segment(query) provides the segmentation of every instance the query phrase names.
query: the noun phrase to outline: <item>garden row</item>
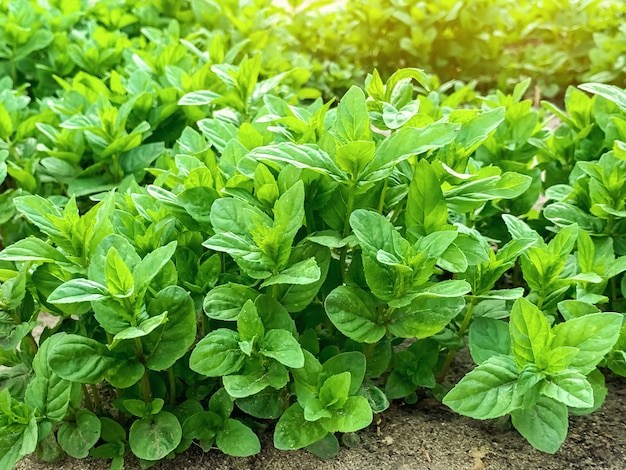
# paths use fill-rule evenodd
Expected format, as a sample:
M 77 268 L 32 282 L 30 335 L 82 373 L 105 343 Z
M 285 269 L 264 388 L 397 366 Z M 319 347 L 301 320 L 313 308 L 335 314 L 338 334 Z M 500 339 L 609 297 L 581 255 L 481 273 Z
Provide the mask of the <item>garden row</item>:
M 340 438 L 365 427 L 395 399 L 411 403 L 428 393 L 461 414 L 483 420 L 505 416 L 534 447 L 555 453 L 567 435 L 568 413 L 587 414 L 600 407 L 606 394 L 603 371 L 626 376 L 626 276 L 626 91 L 597 82 L 566 90 L 563 110 L 548 102 L 538 109 L 527 96 L 531 80 L 520 81 L 511 92 L 478 93 L 473 83 L 445 82 L 416 68 L 370 72 L 362 86 L 350 86 L 339 100 L 323 100 L 322 95 L 341 88 L 330 75 L 310 73 L 311 57 L 279 21 L 287 11 L 255 4 L 236 9 L 230 2 L 136 3 L 103 2 L 84 10 L 78 2 L 61 2 L 45 8 L 17 0 L 4 8 L 3 33 L 0 62 L 9 75 L 0 80 L 0 233 L 4 247 L 0 258 L 0 467 L 7 468 L 32 451 L 45 460 L 92 456 L 112 459 L 112 468 L 121 468 L 129 451 L 148 465 L 197 445 L 242 457 L 260 451 L 258 433 L 272 431 L 277 449 L 306 449 L 326 458 L 337 453 Z M 444 380 L 456 353 L 467 344 L 477 366 L 449 391 Z M 53 318 L 37 336 L 33 332 L 44 314 Z M 350 82 L 362 74 L 348 71 Z

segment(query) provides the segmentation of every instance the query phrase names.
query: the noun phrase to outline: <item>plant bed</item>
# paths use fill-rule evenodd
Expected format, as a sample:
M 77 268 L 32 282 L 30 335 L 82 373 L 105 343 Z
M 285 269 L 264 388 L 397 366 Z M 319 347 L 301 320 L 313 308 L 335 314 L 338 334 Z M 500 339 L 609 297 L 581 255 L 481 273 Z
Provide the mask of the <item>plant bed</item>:
M 477 421 L 456 414 L 431 402 L 395 406 L 380 415 L 370 427 L 358 432 L 359 442 L 353 447 L 343 447 L 338 455 L 331 460 L 323 460 L 306 451 L 283 452 L 273 448 L 270 433 L 261 434 L 262 450 L 260 454 L 245 458 L 236 458 L 222 454 L 215 449 L 206 454 L 196 446 L 172 460 L 164 460 L 151 468 L 164 469 L 203 470 L 209 468 L 219 470 L 267 469 L 272 470 L 345 470 L 360 468 L 368 470 L 391 469 L 427 469 L 436 470 L 459 469 L 485 470 L 541 468 L 546 469 L 580 468 L 610 470 L 623 468 L 626 461 L 626 451 L 622 444 L 626 438 L 626 379 L 614 376 L 607 381 L 609 393 L 605 404 L 592 415 L 571 417 L 568 438 L 556 454 L 545 454 L 534 449 L 515 431 L 496 421 Z M 56 463 L 41 462 L 34 457 L 28 457 L 16 466 L 15 470 L 109 470 L 108 462 L 92 458 L 77 460 L 68 458 Z M 466 352 L 460 353 L 452 371 L 451 378 L 459 378 L 470 365 L 470 360 Z M 128 457 L 124 467 L 129 470 L 138 470 L 142 467 L 135 458 Z
M 0 51 L 0 199 L 0 467 L 10 468 L 29 454 L 52 463 L 65 457 L 110 459 L 111 468 L 164 466 L 178 455 L 217 455 L 214 449 L 249 464 L 275 458 L 275 449 L 341 459 L 340 443 L 363 457 L 364 451 L 401 448 L 427 462 L 437 455 L 427 423 L 406 447 L 393 431 L 410 419 L 469 423 L 449 411 L 482 421 L 467 428 L 486 431 L 489 439 L 513 439 L 512 426 L 536 449 L 560 456 L 570 427 L 606 405 L 605 375 L 626 377 L 626 90 L 595 82 L 567 88 L 562 108 L 540 100 L 529 79 L 518 81 L 510 92 L 478 93 L 477 83 L 445 82 L 415 67 L 384 71 L 342 69 L 339 77 L 323 74 L 281 25 L 282 12 L 262 2 L 119 2 L 95 3 L 84 16 L 81 2 L 56 2 L 48 8 L 19 0 L 0 12 L 0 24 L 21 26 L 3 28 Z M 461 460 L 480 467 L 497 445 L 459 444 Z

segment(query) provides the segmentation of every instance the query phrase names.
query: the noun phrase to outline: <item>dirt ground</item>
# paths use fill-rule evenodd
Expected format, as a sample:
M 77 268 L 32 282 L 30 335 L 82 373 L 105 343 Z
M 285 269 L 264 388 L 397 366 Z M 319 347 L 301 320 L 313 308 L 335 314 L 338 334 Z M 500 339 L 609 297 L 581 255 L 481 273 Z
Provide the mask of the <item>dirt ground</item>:
M 608 378 L 609 395 L 603 407 L 590 416 L 570 416 L 570 427 L 567 441 L 555 455 L 544 454 L 534 449 L 513 429 L 508 429 L 497 421 L 477 421 L 454 414 L 434 400 L 426 399 L 414 405 L 394 405 L 383 414 L 375 416 L 374 424 L 359 433 L 362 442 L 355 448 L 343 447 L 338 457 L 331 460 L 323 460 L 305 451 L 286 452 L 273 449 L 271 432 L 261 436 L 263 450 L 260 454 L 247 458 L 235 458 L 223 455 L 216 450 L 204 454 L 197 446 L 171 460 L 159 463 L 151 468 L 163 470 L 264 470 L 406 470 L 415 469 L 446 470 L 467 469 L 474 470 L 495 469 L 626 469 L 626 378 Z M 16 470 L 104 470 L 109 468 L 108 461 L 93 459 L 74 460 L 69 458 L 54 464 L 40 462 L 32 456 L 17 464 Z M 138 460 L 129 457 L 124 465 L 126 470 L 140 470 Z M 464 364 L 458 364 L 453 375 L 459 377 Z

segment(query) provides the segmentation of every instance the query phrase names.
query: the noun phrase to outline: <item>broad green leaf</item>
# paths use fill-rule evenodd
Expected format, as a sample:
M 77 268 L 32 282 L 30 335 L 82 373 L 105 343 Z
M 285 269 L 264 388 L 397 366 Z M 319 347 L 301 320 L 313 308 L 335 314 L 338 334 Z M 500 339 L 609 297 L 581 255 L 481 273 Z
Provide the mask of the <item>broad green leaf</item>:
M 351 384 L 351 373 L 347 371 L 339 374 L 333 375 L 326 379 L 320 388 L 319 399 L 323 407 L 335 410 L 342 408 L 348 398 Z
M 48 364 L 48 357 L 50 352 L 62 336 L 55 335 L 42 342 L 32 363 L 32 368 L 35 373 L 35 377 L 30 381 L 26 390 L 24 402 L 32 409 L 38 409 L 39 416 L 43 416 L 51 422 L 56 423 L 60 422 L 65 418 L 70 402 L 72 387 L 71 382 L 63 379 L 56 374 Z
M 154 461 L 163 459 L 179 445 L 182 437 L 182 428 L 177 418 L 172 414 L 166 411 L 162 411 L 157 414 L 150 417 L 137 420 L 131 425 L 129 435 L 129 444 L 132 451 L 139 459 Z
M 122 399 L 123 408 L 129 413 L 140 418 L 149 417 L 160 412 L 162 409 L 164 404 L 164 400 L 160 398 L 156 398 L 149 402 L 138 399 Z
M 269 295 L 265 294 L 258 297 L 255 301 L 255 306 L 263 324 L 265 330 L 280 329 L 289 331 L 292 335 L 297 336 L 297 331 L 295 323 L 288 311 L 284 308 L 280 302 Z
M 544 217 L 559 226 L 567 226 L 576 223 L 583 229 L 594 233 L 598 233 L 602 232 L 603 223 L 600 218 L 592 215 L 578 207 L 568 203 L 562 202 L 555 202 L 546 206 L 543 211 Z
M 275 261 L 277 269 L 283 269 L 288 262 L 291 251 L 292 244 L 297 233 L 302 226 L 305 214 L 304 203 L 305 194 L 303 181 L 300 180 L 281 195 L 274 205 L 273 211 L 274 215 L 273 233 L 277 234 L 277 245 L 271 248 L 277 252 L 270 257 Z
M 285 386 L 289 380 L 289 374 L 286 368 L 277 362 L 272 362 L 267 369 L 259 368 L 248 370 L 244 369 L 244 373 L 240 375 L 232 375 L 224 376 L 222 380 L 225 388 L 230 396 L 234 398 L 244 398 L 260 392 L 267 387 L 271 387 L 279 389 Z
M 378 387 L 371 383 L 372 382 L 366 381 L 362 386 L 359 391 L 359 395 L 367 399 L 369 405 L 371 409 L 374 413 L 381 413 L 389 408 L 390 404 L 389 400 L 385 393 Z
M 339 454 L 341 448 L 340 447 L 339 441 L 335 435 L 336 434 L 329 433 L 320 440 L 306 447 L 307 451 L 313 454 L 321 459 L 331 459 L 335 457 Z
M 337 329 L 350 338 L 356 341 L 367 343 L 376 343 L 383 337 L 386 331 L 384 325 L 380 324 L 380 319 L 373 300 L 371 296 L 366 292 L 355 287 L 343 286 L 338 286 L 326 297 L 325 304 L 326 313 Z
M 216 413 L 212 411 L 199 411 L 186 418 L 183 422 L 182 427 L 182 434 L 184 439 L 192 439 L 207 440 L 214 439 L 217 433 L 224 424 L 224 419 Z
M 50 201 L 40 196 L 34 195 L 28 195 L 14 198 L 14 202 L 15 208 L 42 231 L 52 237 L 65 238 L 65 234 L 61 231 L 51 219 L 53 217 L 63 219 L 63 216 L 59 208 Z
M 546 351 L 541 360 L 540 364 L 545 374 L 552 375 L 562 371 L 568 367 L 579 352 L 578 348 L 563 346 L 556 347 L 553 347 Z
M 483 294 L 477 295 L 476 294 L 476 298 L 480 299 L 489 300 L 516 300 L 524 295 L 524 290 L 523 286 L 518 288 L 506 289 L 497 289 L 491 290 Z
M 267 255 L 257 243 L 264 245 L 266 251 L 271 251 L 271 255 L 278 255 L 279 236 L 277 232 L 272 233 L 272 221 L 265 213 L 241 200 L 232 198 L 220 198 L 213 203 L 210 216 L 215 235 L 204 242 L 203 246 L 213 250 L 228 253 L 238 264 L 244 272 L 255 279 L 264 279 L 270 277 L 277 267 L 275 258 Z
M 582 90 L 601 96 L 616 104 L 622 111 L 626 111 L 626 92 L 617 86 L 603 83 L 586 83 L 578 86 Z
M 107 290 L 104 286 L 94 281 L 79 278 L 71 280 L 62 284 L 51 293 L 48 297 L 48 302 L 55 304 L 67 304 L 83 302 L 98 301 L 105 299 L 108 295 Z
M 588 408 L 594 406 L 594 399 L 593 390 L 591 385 L 584 375 L 578 372 L 568 370 L 552 376 L 542 383 L 540 391 L 543 395 L 547 396 L 569 407 L 576 408 Z
M 254 432 L 250 428 L 239 421 L 234 419 L 228 419 L 225 424 L 223 429 L 217 433 L 216 440 L 217 447 L 226 454 L 238 457 L 245 457 L 259 453 L 261 449 L 260 441 Z
M 174 365 L 176 361 L 185 355 L 196 339 L 196 329 L 197 319 L 193 300 L 185 290 L 178 286 L 170 286 L 158 292 L 148 306 L 148 314 L 153 318 L 157 318 L 161 315 L 166 314 L 167 320 L 141 339 L 146 352 L 145 359 L 145 366 L 152 370 L 164 370 Z
M 439 181 L 434 171 L 426 159 L 422 159 L 415 167 L 415 171 L 409 187 L 409 191 L 406 206 L 405 222 L 407 228 L 414 227 L 419 234 L 423 236 L 440 230 L 447 225 L 448 217 L 448 212 L 447 207 Z
M 212 288 L 204 299 L 204 311 L 209 318 L 220 320 L 235 321 L 240 312 L 247 300 L 254 300 L 260 295 L 257 291 L 249 287 L 238 284 L 230 283 Z
M 280 392 L 271 388 L 267 388 L 252 396 L 238 399 L 236 401 L 237 406 L 246 413 L 256 418 L 267 419 L 278 419 L 283 412 L 284 404 Z
M 446 280 L 426 285 L 426 286 L 419 290 L 419 296 L 424 296 L 448 298 L 459 297 L 469 293 L 472 287 L 465 280 Z
M 59 428 L 57 435 L 58 443 L 65 452 L 72 457 L 77 458 L 84 458 L 88 456 L 91 449 L 100 438 L 101 424 L 97 416 L 88 410 L 79 410 L 75 416 L 75 422 L 65 422 Z
M 347 371 L 351 373 L 351 382 L 349 394 L 353 395 L 357 394 L 365 376 L 366 368 L 366 357 L 360 352 L 352 351 L 354 352 L 346 352 L 335 355 L 326 361 L 322 366 L 322 371 L 330 376 L 340 374 Z
M 191 369 L 200 374 L 212 377 L 217 377 L 233 373 L 239 370 L 244 363 L 245 357 L 239 347 L 239 336 L 236 332 L 226 329 L 217 329 L 206 336 L 197 344 L 191 354 L 189 365 Z
M 570 367 L 578 370 L 581 374 L 586 375 L 593 371 L 602 358 L 610 351 L 617 340 L 623 321 L 623 315 L 615 313 L 593 313 L 555 325 L 553 329 L 554 339 L 551 347 L 566 346 L 578 348 L 579 352 L 570 363 Z
M 423 128 L 405 127 L 394 133 L 380 144 L 377 148 L 374 159 L 368 164 L 361 175 L 361 179 L 369 181 L 378 181 L 390 175 L 394 166 L 414 155 L 418 155 L 427 151 L 445 146 L 455 140 L 460 124 L 437 122 Z
M 382 117 L 385 124 L 389 129 L 398 129 L 410 120 L 419 110 L 419 101 L 414 101 L 407 104 L 400 109 L 399 110 L 391 104 L 383 102 L 383 112 Z
M 521 405 L 521 399 L 516 390 L 518 375 L 518 369 L 512 356 L 495 356 L 488 359 L 467 374 L 443 399 L 443 403 L 457 413 L 477 419 L 490 419 L 499 417 L 510 413 Z
M 373 417 L 371 408 L 366 398 L 361 396 L 351 396 L 345 402 L 341 410 L 334 413 L 332 418 L 322 418 L 320 422 L 324 428 L 330 432 L 345 432 L 343 433 L 355 432 L 368 426 L 372 423 Z
M 132 295 L 134 291 L 134 279 L 130 270 L 119 254 L 115 247 L 111 247 L 106 257 L 105 264 L 105 277 L 109 293 L 115 297 L 122 298 L 126 298 Z
M 520 219 L 509 214 L 503 214 L 502 217 L 509 232 L 514 240 L 536 240 L 536 246 L 545 246 L 545 243 L 539 234 L 524 222 Z
M 134 247 L 127 238 L 117 234 L 109 234 L 101 239 L 99 243 L 96 245 L 91 254 L 90 264 L 88 270 L 88 278 L 106 286 L 106 278 L 105 274 L 106 260 L 108 254 L 111 248 L 115 248 L 124 262 L 132 271 L 141 260 Z
M 531 445 L 542 452 L 551 453 L 555 453 L 560 447 L 565 440 L 567 435 L 568 423 L 568 411 L 566 406 L 548 397 L 540 397 L 532 408 L 515 410 L 511 414 L 513 426 L 519 431 L 522 436 L 526 438 Z
M 608 391 L 605 382 L 605 378 L 602 372 L 597 369 L 595 369 L 585 377 L 590 384 L 593 391 L 593 406 L 588 408 L 574 408 L 569 410 L 571 414 L 580 415 L 584 415 L 589 414 L 599 409 L 604 403 L 606 399 Z
M 285 366 L 292 368 L 300 368 L 304 366 L 304 358 L 300 344 L 289 331 L 280 329 L 271 329 L 265 335 L 260 352 L 263 356 L 273 358 Z
M 0 441 L 0 467 L 10 469 L 23 457 L 34 452 L 37 446 L 39 432 L 38 431 L 37 419 L 26 405 L 12 398 L 9 390 L 5 388 L 0 393 L 0 414 L 3 420 L 3 432 Z
M 488 177 L 471 181 L 460 185 L 443 193 L 445 197 L 449 207 L 458 212 L 465 213 L 475 210 L 485 202 L 496 199 L 513 199 L 523 194 L 530 186 L 532 178 L 526 175 L 510 172 L 506 172 L 501 175 Z
M 276 144 L 255 148 L 247 155 L 260 161 L 271 161 L 288 163 L 298 168 L 306 168 L 327 174 L 332 177 L 340 180 L 347 179 L 347 175 L 341 170 L 328 154 L 316 146 L 308 144 L 304 145 L 300 145 L 289 142 L 284 142 Z
M 387 325 L 388 330 L 397 337 L 408 338 L 425 338 L 433 335 L 439 332 L 455 318 L 465 305 L 465 300 L 461 297 L 453 297 L 449 298 L 441 297 L 417 297 L 409 306 L 398 309 L 393 312 Z
M 309 259 L 297 263 L 290 266 L 281 272 L 265 280 L 260 287 L 262 288 L 277 284 L 307 285 L 315 282 L 319 280 L 321 275 L 321 271 L 314 258 L 307 258 Z
M 274 433 L 274 446 L 280 450 L 295 450 L 300 449 L 320 440 L 328 433 L 318 421 L 314 422 L 306 421 L 304 417 L 304 411 L 302 407 L 299 403 L 294 403 L 282 414 L 276 426 Z
M 178 102 L 178 106 L 198 106 L 210 104 L 215 100 L 221 97 L 221 95 L 212 91 L 208 90 L 200 90 L 185 94 Z
M 95 340 L 78 335 L 72 334 L 65 334 L 56 343 L 49 353 L 48 362 L 53 371 L 58 374 L 61 378 L 75 382 L 86 383 L 97 383 L 102 381 L 109 368 L 113 366 L 115 361 L 109 354 L 107 347 L 103 344 Z
M 478 114 L 467 122 L 463 123 L 456 139 L 455 143 L 461 147 L 468 156 L 471 153 L 483 142 L 488 138 L 489 134 L 493 131 L 505 120 L 505 107 L 499 107 L 492 110 L 483 112 Z
M 469 331 L 469 348 L 472 358 L 477 364 L 481 364 L 490 358 L 501 355 L 510 355 L 511 351 L 511 340 L 509 334 L 509 328 L 506 322 L 490 318 L 477 318 L 472 321 Z
M 519 298 L 514 304 L 510 315 L 509 328 L 511 340 L 511 347 L 516 363 L 520 369 L 529 363 L 538 363 L 541 359 L 544 351 L 550 347 L 552 336 L 549 324 L 543 313 L 539 309 L 524 298 Z
M 367 141 L 358 141 L 350 142 L 344 145 L 339 146 L 336 150 L 335 159 L 339 167 L 350 175 L 355 179 L 359 178 L 361 173 L 370 161 L 374 158 L 376 149 L 374 141 L 369 140 Z
M 244 305 L 237 319 L 237 328 L 239 335 L 239 340 L 242 342 L 260 342 L 265 333 L 265 329 L 260 317 L 259 316 L 253 301 L 248 300 Z
M 68 259 L 59 251 L 39 238 L 30 237 L 18 241 L 6 247 L 0 254 L 0 259 L 11 261 L 38 261 L 64 263 L 69 263 Z
M 338 137 L 343 143 L 347 143 L 357 141 L 365 141 L 370 140 L 371 136 L 370 123 L 368 110 L 364 93 L 358 86 L 352 86 L 341 99 L 336 109 L 336 118 L 334 126 L 334 130 Z
M 112 349 L 120 343 L 123 340 L 138 338 L 145 336 L 167 321 L 167 313 L 163 313 L 157 316 L 149 318 L 143 321 L 136 326 L 131 326 L 114 335 L 113 340 L 109 346 Z
M 135 294 L 138 298 L 142 298 L 154 278 L 158 275 L 161 270 L 172 257 L 178 244 L 174 241 L 167 245 L 158 248 L 151 252 L 134 267 L 132 274 L 135 281 Z

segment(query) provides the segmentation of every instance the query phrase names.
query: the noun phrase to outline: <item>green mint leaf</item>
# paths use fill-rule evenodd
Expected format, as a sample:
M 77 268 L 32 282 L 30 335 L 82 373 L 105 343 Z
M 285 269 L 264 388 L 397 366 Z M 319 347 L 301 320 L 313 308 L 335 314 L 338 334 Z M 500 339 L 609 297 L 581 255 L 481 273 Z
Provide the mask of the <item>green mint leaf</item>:
M 326 313 L 337 329 L 350 338 L 356 341 L 367 343 L 377 343 L 384 335 L 387 329 L 380 323 L 380 319 L 376 311 L 374 302 L 370 295 L 364 291 L 355 287 L 343 286 L 338 286 L 326 297 L 325 304 Z
M 528 442 L 540 451 L 553 454 L 557 451 L 565 440 L 567 434 L 568 424 L 568 411 L 565 405 L 547 397 L 540 397 L 533 407 L 526 409 L 514 410 L 511 415 L 513 425 Z
M 443 399 L 443 403 L 457 413 L 477 419 L 490 419 L 499 417 L 510 413 L 521 405 L 521 398 L 517 392 L 518 369 L 512 356 L 495 356 L 488 359 L 467 374 Z

